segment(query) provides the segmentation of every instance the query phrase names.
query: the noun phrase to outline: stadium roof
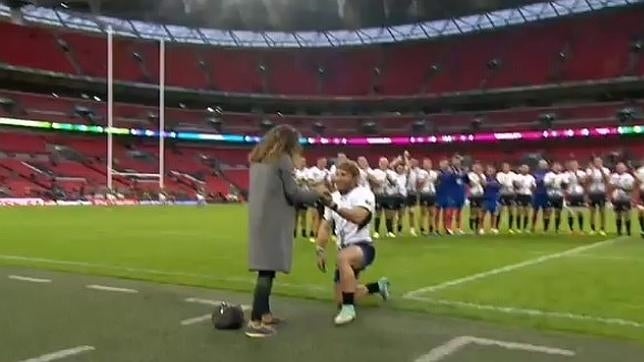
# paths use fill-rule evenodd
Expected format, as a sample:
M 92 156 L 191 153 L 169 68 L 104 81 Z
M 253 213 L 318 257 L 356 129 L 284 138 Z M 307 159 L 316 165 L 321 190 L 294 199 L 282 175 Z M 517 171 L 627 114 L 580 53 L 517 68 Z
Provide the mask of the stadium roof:
M 45 7 L 65 9 L 125 19 L 208 28 L 263 31 L 317 31 L 351 29 L 398 25 L 468 15 L 540 2 L 544 0 L 459 0 L 455 1 L 443 0 L 139 0 L 135 1 L 129 0 L 10 0 L 5 3 L 29 3 Z
M 56 7 L 46 7 L 34 5 L 16 6 L 17 0 L 11 0 L 11 6 L 0 3 L 0 17 L 15 17 L 17 13 L 26 21 L 87 31 L 104 33 L 111 28 L 117 35 L 157 40 L 162 38 L 167 41 L 222 46 L 263 48 L 282 47 L 329 47 L 391 43 L 410 40 L 420 40 L 497 28 L 574 14 L 589 12 L 614 7 L 644 3 L 644 0 L 558 0 L 543 2 L 528 1 L 521 6 L 431 20 L 395 25 L 394 17 L 387 18 L 388 25 L 347 30 L 291 31 L 268 30 L 264 31 L 252 31 L 241 28 L 235 30 L 181 25 L 139 20 L 103 15 L 95 15 L 72 10 L 87 0 L 68 1 Z M 239 7 L 241 3 L 254 4 L 260 0 L 225 0 L 220 1 L 198 0 L 154 0 L 155 4 L 190 4 L 195 5 L 214 4 L 218 6 L 229 1 L 234 1 L 235 6 Z M 329 1 L 337 4 L 354 0 L 261 0 L 261 3 L 285 4 L 287 2 L 315 3 Z M 416 4 L 425 4 L 424 0 L 416 2 L 411 0 L 369 0 L 380 4 L 385 1 Z M 499 0 L 491 3 L 507 5 L 526 2 Z M 123 1 L 109 1 L 116 11 L 118 3 L 124 6 Z M 88 0 L 101 6 L 109 6 L 99 0 Z M 483 1 L 468 0 L 464 3 L 488 3 Z M 449 8 L 448 1 L 437 1 Z M 38 3 L 48 4 L 52 1 L 38 1 Z M 146 2 L 130 1 L 133 5 Z M 459 6 L 457 8 L 467 13 L 466 9 Z M 481 9 L 482 6 L 467 9 Z M 124 17 L 127 13 L 118 12 Z M 453 11 L 453 14 L 464 13 Z

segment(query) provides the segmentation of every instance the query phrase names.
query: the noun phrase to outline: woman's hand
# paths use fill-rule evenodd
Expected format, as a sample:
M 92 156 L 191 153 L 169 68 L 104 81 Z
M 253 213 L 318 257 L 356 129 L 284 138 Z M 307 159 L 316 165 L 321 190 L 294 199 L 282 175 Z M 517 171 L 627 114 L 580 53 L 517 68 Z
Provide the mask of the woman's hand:
M 320 199 L 320 202 L 324 205 L 328 207 L 330 207 L 334 204 L 332 194 L 328 191 L 322 195 Z
M 332 202 L 333 201 L 331 192 L 330 191 L 326 186 L 322 185 L 319 185 L 312 188 L 317 193 L 321 203 L 327 206 L 329 206 Z
M 323 184 L 317 184 L 319 185 L 312 186 L 312 190 L 316 192 L 320 198 L 321 197 L 324 195 L 324 194 L 329 192 L 329 189 Z

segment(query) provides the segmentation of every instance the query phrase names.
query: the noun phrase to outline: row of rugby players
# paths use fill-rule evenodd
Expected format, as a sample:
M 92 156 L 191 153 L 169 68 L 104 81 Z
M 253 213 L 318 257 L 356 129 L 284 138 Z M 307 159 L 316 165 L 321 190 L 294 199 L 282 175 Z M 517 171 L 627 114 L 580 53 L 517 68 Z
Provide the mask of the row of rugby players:
M 615 212 L 615 221 L 618 234 L 631 234 L 631 207 L 637 207 L 641 234 L 644 238 L 644 166 L 632 171 L 623 163 L 616 164 L 614 172 L 604 166 L 601 157 L 594 158 L 584 171 L 576 160 L 567 161 L 565 169 L 559 161 L 551 164 L 544 160 L 540 161 L 536 170 L 532 173 L 528 165 L 521 165 L 515 173 L 509 163 L 503 163 L 499 172 L 494 166 L 475 162 L 470 169 L 463 167 L 461 156 L 455 155 L 450 160 L 442 159 L 435 171 L 431 159 L 425 158 L 421 164 L 406 153 L 393 159 L 380 158 L 377 168 L 371 168 L 365 157 L 358 157 L 356 161 L 361 169 L 361 186 L 370 188 L 376 196 L 377 212 L 374 216 L 374 238 L 380 237 L 381 217 L 384 211 L 387 237 L 393 237 L 402 232 L 404 215 L 408 215 L 409 231 L 412 236 L 417 236 L 416 225 L 421 234 L 443 232 L 448 234 L 463 233 L 461 218 L 462 212 L 468 198 L 470 209 L 469 229 L 478 233 L 485 233 L 484 223 L 489 216 L 488 232 L 498 233 L 502 218 L 506 220 L 507 229 L 509 233 L 535 232 L 540 210 L 543 231 L 550 230 L 552 217 L 555 232 L 560 231 L 563 210 L 566 211 L 570 231 L 584 232 L 584 215 L 589 211 L 591 233 L 606 234 L 606 206 L 610 204 Z M 302 185 L 313 185 L 324 182 L 332 187 L 335 165 L 327 169 L 327 160 L 321 157 L 313 167 L 307 168 L 305 159 L 298 160 L 295 174 L 296 180 Z M 298 215 L 302 236 L 307 237 L 305 212 L 309 205 L 298 205 Z M 313 212 L 313 223 L 309 237 L 313 238 L 319 218 L 318 213 Z M 346 154 L 337 155 L 336 164 L 347 160 Z M 420 216 L 416 218 L 416 206 L 420 206 Z

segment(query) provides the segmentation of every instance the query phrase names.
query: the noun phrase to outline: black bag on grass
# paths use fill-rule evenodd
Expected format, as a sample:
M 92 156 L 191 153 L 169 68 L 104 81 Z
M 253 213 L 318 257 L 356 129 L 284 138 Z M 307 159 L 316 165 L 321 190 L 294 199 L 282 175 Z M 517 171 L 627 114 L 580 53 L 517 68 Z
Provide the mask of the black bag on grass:
M 211 318 L 213 324 L 216 329 L 223 330 L 231 330 L 238 329 L 242 328 L 245 320 L 243 311 L 241 305 L 230 305 L 226 303 L 223 303 L 214 309 Z

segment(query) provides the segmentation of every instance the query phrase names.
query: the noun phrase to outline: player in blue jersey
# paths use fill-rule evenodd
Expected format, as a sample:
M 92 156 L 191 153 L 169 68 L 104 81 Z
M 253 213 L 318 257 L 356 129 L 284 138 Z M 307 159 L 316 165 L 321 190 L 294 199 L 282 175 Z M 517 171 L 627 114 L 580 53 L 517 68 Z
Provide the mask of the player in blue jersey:
M 457 154 L 452 157 L 451 165 L 454 175 L 451 192 L 451 197 L 453 201 L 453 207 L 449 211 L 450 215 L 449 220 L 453 217 L 456 225 L 455 230 L 458 234 L 463 234 L 462 225 L 462 212 L 465 204 L 466 196 L 466 187 L 469 183 L 468 173 L 462 166 L 462 156 Z
M 447 220 L 448 214 L 447 210 L 451 208 L 453 203 L 450 197 L 450 188 L 454 178 L 454 174 L 447 159 L 442 159 L 439 163 L 438 175 L 436 185 L 437 211 L 435 215 L 435 222 L 437 233 L 440 229 L 440 224 L 441 214 L 443 217 L 443 227 L 446 233 L 451 234 L 453 233 L 451 229 L 448 229 L 448 221 L 452 220 Z
M 549 171 L 549 165 L 547 161 L 543 159 L 539 161 L 537 169 L 533 175 L 536 181 L 536 185 L 532 205 L 533 209 L 532 220 L 532 232 L 535 233 L 538 215 L 540 209 L 542 213 L 543 231 L 548 230 L 550 222 L 551 211 L 549 201 L 547 188 L 544 182 L 545 176 Z
M 484 234 L 484 223 L 486 215 L 490 215 L 490 231 L 494 234 L 498 234 L 497 221 L 499 214 L 499 206 L 501 195 L 501 185 L 496 176 L 496 169 L 492 166 L 488 164 L 485 174 L 485 180 L 483 183 L 483 202 L 480 219 L 480 226 L 479 234 Z

